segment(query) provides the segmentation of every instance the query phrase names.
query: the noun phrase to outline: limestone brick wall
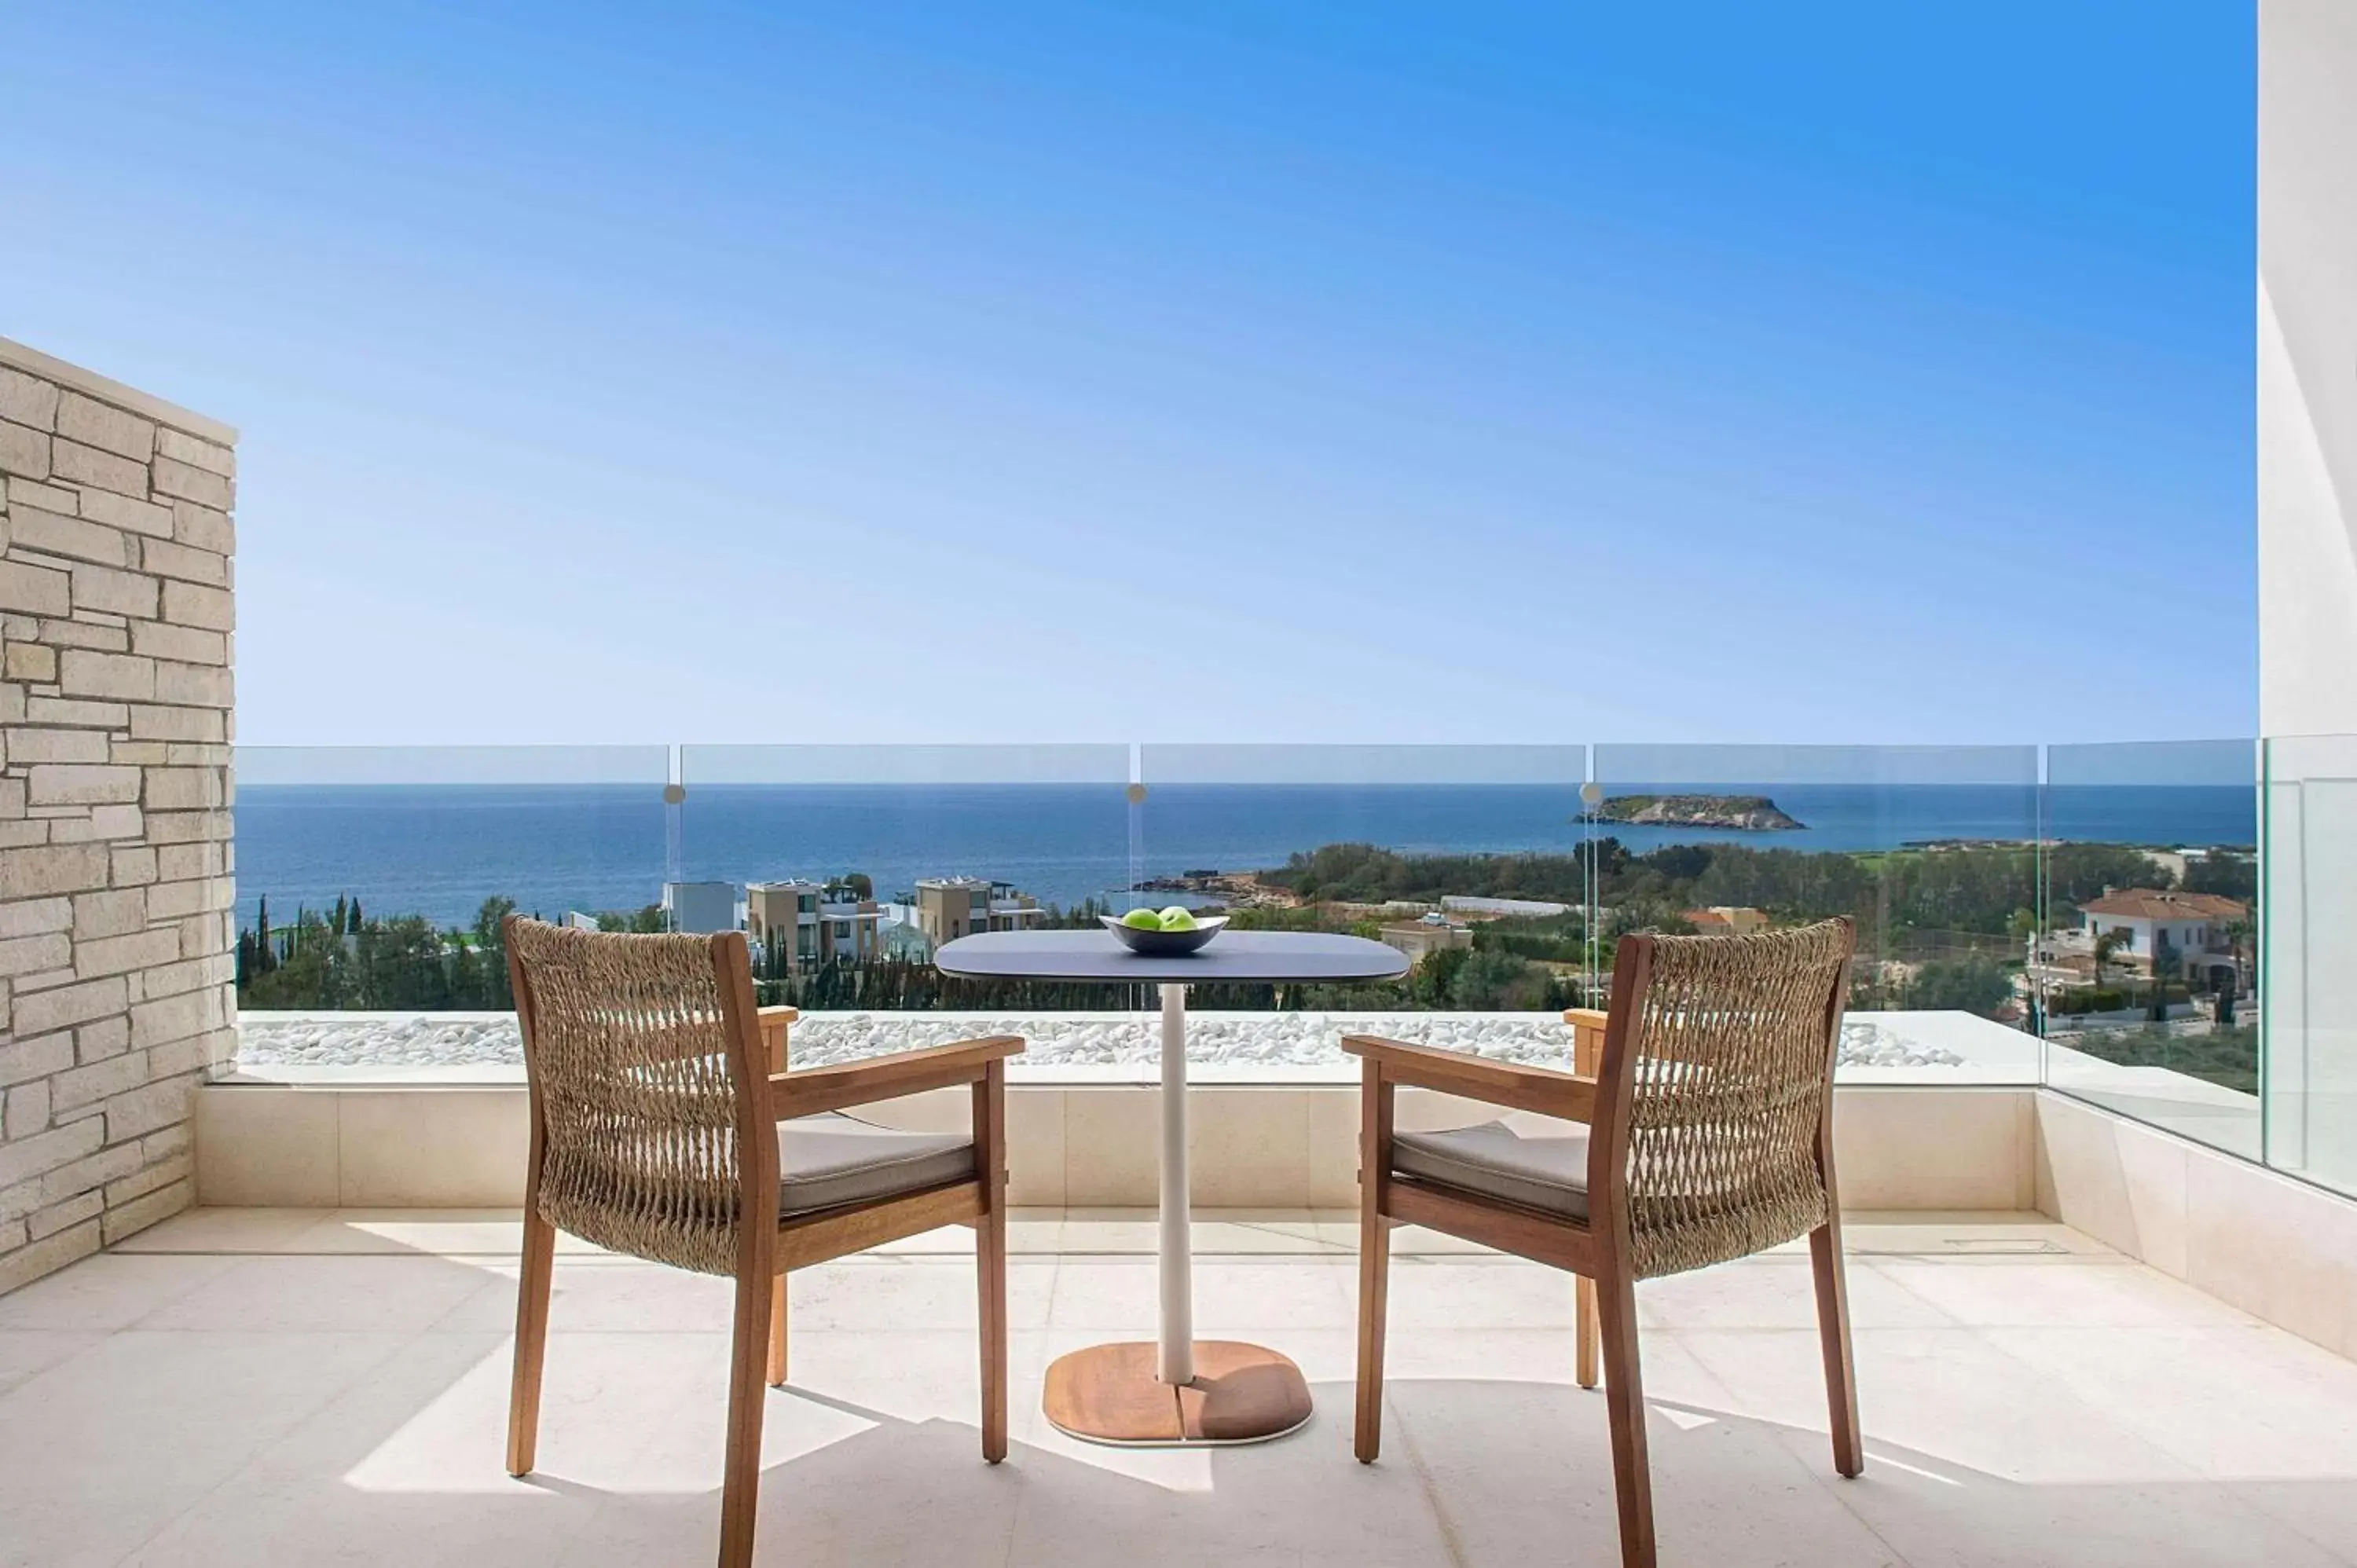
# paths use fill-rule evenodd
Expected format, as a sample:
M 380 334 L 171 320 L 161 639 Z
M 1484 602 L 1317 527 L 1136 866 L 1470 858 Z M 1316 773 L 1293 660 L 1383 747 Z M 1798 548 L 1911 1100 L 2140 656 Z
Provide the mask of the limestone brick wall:
M 231 823 L 234 430 L 0 338 L 0 1252 L 1 1294 L 183 1208 L 190 1200 L 192 1097 L 210 1067 L 233 1050 Z

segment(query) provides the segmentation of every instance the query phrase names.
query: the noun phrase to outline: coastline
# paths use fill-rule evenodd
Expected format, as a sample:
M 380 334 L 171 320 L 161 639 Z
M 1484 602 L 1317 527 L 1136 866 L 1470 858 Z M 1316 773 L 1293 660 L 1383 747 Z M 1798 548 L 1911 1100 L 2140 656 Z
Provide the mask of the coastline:
M 527 911 L 638 908 L 655 900 L 665 879 L 748 881 L 867 872 L 887 894 L 923 877 L 967 873 L 1000 878 L 1063 908 L 1193 869 L 1269 870 L 1324 843 L 1372 843 L 1409 854 L 1572 854 L 1608 836 L 1633 854 L 1676 843 L 1751 843 L 1785 852 L 1867 854 L 1914 848 L 2061 843 L 2245 846 L 2256 841 L 2255 789 L 2216 786 L 1760 786 L 1807 828 L 1763 835 L 1723 829 L 1581 823 L 1574 785 L 1163 785 L 1133 810 L 1113 785 L 706 785 L 694 788 L 673 823 L 653 785 L 240 784 L 238 918 L 251 924 L 259 896 L 280 916 L 353 894 L 373 909 L 423 913 L 441 924 L 467 924 L 484 897 L 505 893 Z

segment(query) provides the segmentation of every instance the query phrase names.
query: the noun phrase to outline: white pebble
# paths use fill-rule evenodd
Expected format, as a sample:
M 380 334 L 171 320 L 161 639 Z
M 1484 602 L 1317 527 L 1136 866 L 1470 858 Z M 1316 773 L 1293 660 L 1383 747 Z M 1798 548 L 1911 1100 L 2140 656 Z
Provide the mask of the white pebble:
M 1568 1032 L 1554 1014 L 1344 1014 L 1297 1013 L 1196 1014 L 1189 1019 L 1189 1061 L 1205 1065 L 1330 1066 L 1346 1061 L 1338 1041 L 1346 1033 L 1375 1034 L 1512 1061 L 1559 1063 L 1568 1051 Z M 1020 1065 L 1026 1071 L 1062 1065 L 1150 1065 L 1158 1059 L 1159 1034 L 1154 1015 L 1142 1014 L 940 1014 L 804 1013 L 791 1033 L 794 1065 L 817 1066 L 994 1034 L 1020 1034 L 1028 1045 Z M 425 1067 L 522 1063 L 521 1044 L 512 1015 L 471 1014 L 330 1016 L 248 1012 L 241 1017 L 239 1061 L 249 1067 L 405 1065 Z M 1846 1021 L 1837 1058 L 1843 1066 L 1958 1069 L 1967 1064 L 1955 1051 L 1907 1041 L 1878 1022 Z

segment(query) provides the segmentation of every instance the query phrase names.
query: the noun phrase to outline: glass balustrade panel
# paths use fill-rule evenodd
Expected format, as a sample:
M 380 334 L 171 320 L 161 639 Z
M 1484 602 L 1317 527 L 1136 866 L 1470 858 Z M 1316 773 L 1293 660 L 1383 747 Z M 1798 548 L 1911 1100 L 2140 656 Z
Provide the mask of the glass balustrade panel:
M 2257 748 L 2251 739 L 2050 746 L 2044 799 L 2043 917 L 2036 961 L 2050 1087 L 2250 1159 L 2260 1156 L 2258 826 Z
M 2028 957 L 2037 921 L 2038 757 L 2032 746 L 1886 746 L 1600 745 L 1593 761 L 1600 797 L 1590 814 L 1600 838 L 1598 934 L 1608 942 L 1631 932 L 1721 933 L 1773 930 L 1838 916 L 1854 921 L 1858 943 L 1836 1068 L 1840 1082 L 1934 1086 L 2037 1083 L 2040 1066 Z
M 1567 1065 L 1573 1044 L 1563 1013 L 1598 996 L 1589 938 L 1592 833 L 1581 816 L 1587 753 L 1583 746 L 1145 745 L 1140 752 L 1145 798 L 1138 900 L 1224 917 L 1232 929 L 1348 933 L 1394 947 L 1410 967 L 1401 979 L 1347 983 L 1191 987 L 1189 1047 L 1198 1072 L 1243 1079 L 1351 1078 L 1357 1069 L 1338 1046 L 1344 1033 L 1368 1033 L 1512 1059 Z
M 2264 744 L 2261 908 L 2262 1083 L 2266 1107 L 2265 1155 L 2270 1165 L 2345 1193 L 2357 1195 L 2357 736 L 2276 737 Z
M 521 1068 L 500 921 L 508 913 L 625 929 L 649 929 L 665 897 L 668 754 L 666 747 L 524 746 L 241 747 L 235 753 L 236 972 L 242 1070 L 284 1076 L 356 1070 L 457 1077 Z
M 942 973 L 933 960 L 942 945 L 981 932 L 1097 928 L 1101 915 L 1124 913 L 1137 877 L 1130 746 L 683 746 L 679 878 L 710 911 L 705 924 L 746 931 L 761 1001 L 800 1009 L 790 1035 L 792 1065 L 810 1066 L 992 1034 L 1021 1034 L 1028 1045 L 1017 1068 L 1024 1074 L 1136 1059 L 1145 1033 L 1140 988 L 1042 980 L 974 980 Z

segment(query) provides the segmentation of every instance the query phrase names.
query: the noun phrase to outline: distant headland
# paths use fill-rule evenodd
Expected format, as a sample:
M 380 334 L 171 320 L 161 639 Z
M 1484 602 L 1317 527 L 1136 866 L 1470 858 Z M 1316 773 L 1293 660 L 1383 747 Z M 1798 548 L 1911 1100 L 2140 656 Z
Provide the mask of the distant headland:
M 1805 825 L 1778 808 L 1769 797 L 1751 795 L 1677 794 L 1666 795 L 1633 794 L 1607 798 L 1592 812 L 1597 820 L 1637 825 L 1670 826 L 1760 832 L 1798 830 Z

